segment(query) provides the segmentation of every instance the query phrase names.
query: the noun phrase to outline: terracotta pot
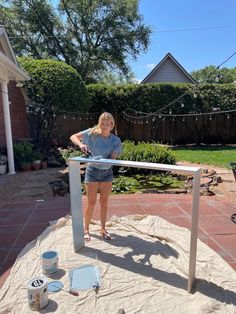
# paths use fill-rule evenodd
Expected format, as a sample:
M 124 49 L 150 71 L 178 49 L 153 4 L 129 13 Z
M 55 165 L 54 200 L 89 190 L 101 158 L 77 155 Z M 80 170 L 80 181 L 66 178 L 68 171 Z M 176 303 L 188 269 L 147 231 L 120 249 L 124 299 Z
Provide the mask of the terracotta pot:
M 46 169 L 47 167 L 47 161 L 43 161 L 42 163 L 41 161 L 41 167 L 42 169 Z
M 31 169 L 31 164 L 22 164 L 21 167 L 22 171 L 30 171 Z
M 32 167 L 33 170 L 37 170 L 41 169 L 41 162 L 33 162 Z

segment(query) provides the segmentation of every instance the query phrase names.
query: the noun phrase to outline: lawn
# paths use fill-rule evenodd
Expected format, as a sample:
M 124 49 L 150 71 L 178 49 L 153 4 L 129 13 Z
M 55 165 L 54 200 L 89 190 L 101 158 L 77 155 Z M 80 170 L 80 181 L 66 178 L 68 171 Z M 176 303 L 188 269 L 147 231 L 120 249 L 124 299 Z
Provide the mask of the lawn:
M 236 162 L 236 146 L 200 146 L 196 146 L 192 147 L 178 147 L 173 149 L 173 153 L 177 161 L 188 161 L 194 163 L 199 163 L 213 165 L 221 167 L 230 168 L 229 166 L 229 162 Z

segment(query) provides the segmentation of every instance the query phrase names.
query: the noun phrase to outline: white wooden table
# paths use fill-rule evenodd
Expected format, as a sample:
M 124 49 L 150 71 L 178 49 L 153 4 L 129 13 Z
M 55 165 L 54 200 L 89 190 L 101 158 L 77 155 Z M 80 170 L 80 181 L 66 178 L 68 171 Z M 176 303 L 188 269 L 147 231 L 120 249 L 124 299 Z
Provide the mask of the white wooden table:
M 200 187 L 200 183 L 201 169 L 198 167 L 189 167 L 154 163 L 140 162 L 106 159 L 96 159 L 79 157 L 69 158 L 69 171 L 70 191 L 71 213 L 72 217 L 73 239 L 75 253 L 76 252 L 85 245 L 84 239 L 83 215 L 82 200 L 81 181 L 80 168 L 80 163 L 86 163 L 91 162 L 99 164 L 108 164 L 116 166 L 130 167 L 150 169 L 157 170 L 172 171 L 176 172 L 180 171 L 182 173 L 193 174 L 194 178 L 193 182 L 192 201 L 192 210 L 191 233 L 190 247 L 189 264 L 188 285 L 187 289 L 190 293 L 195 279 L 196 265 L 197 239 L 198 231 L 199 209 Z

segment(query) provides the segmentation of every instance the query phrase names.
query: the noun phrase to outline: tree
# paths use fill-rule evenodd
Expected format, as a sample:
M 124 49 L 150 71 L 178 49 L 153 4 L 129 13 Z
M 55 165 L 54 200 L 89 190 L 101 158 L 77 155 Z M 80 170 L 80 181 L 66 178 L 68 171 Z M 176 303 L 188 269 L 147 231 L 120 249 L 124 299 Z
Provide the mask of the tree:
M 99 73 L 107 70 L 107 67 L 120 71 L 126 75 L 130 69 L 127 62 L 127 57 L 135 59 L 140 53 L 147 50 L 150 41 L 151 29 L 142 22 L 143 18 L 139 13 L 138 8 L 139 0 L 60 0 L 58 7 L 54 9 L 48 0 L 2 0 L 0 16 L 0 24 L 5 25 L 15 52 L 21 56 L 26 55 L 30 55 L 36 58 L 43 58 L 50 57 L 64 61 L 75 68 L 81 76 L 83 80 L 87 82 L 94 81 Z
M 86 86 L 77 72 L 70 66 L 62 62 L 51 60 L 36 60 L 28 58 L 18 58 L 18 60 L 21 65 L 29 74 L 31 76 L 31 80 L 26 82 L 26 90 L 29 100 L 27 104 L 27 110 L 34 118 L 35 123 L 36 137 L 41 147 L 46 147 L 50 142 L 54 134 L 55 118 L 56 114 L 65 112 L 81 112 L 88 111 L 88 95 Z
M 113 86 L 118 85 L 130 83 L 135 83 L 135 76 L 133 72 L 131 71 L 124 76 L 123 74 L 119 73 L 113 71 L 113 72 L 108 70 L 106 73 L 105 70 L 99 78 L 99 84 L 104 84 Z
M 236 78 L 235 73 L 234 75 L 233 69 L 224 68 L 220 69 L 218 69 L 214 66 L 211 65 L 197 71 L 195 71 L 191 72 L 192 77 L 199 83 L 219 83 L 223 84 L 228 83 L 232 83 Z

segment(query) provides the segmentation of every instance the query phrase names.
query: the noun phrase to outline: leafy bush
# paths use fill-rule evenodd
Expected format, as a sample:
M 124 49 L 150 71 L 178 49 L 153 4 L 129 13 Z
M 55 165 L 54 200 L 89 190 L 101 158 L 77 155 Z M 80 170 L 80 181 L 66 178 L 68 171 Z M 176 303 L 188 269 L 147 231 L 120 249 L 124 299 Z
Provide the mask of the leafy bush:
M 123 150 L 121 155 L 119 159 L 123 160 L 143 162 L 147 162 L 167 164 L 175 164 L 176 160 L 173 154 L 169 149 L 165 147 L 155 143 L 151 143 L 139 142 L 136 144 L 132 141 L 123 141 Z M 129 168 L 129 170 L 127 170 L 129 174 L 150 172 L 150 170 L 141 169 L 133 168 Z
M 145 112 L 155 112 L 167 105 L 185 93 L 187 94 L 181 99 L 185 106 L 181 106 L 180 101 L 176 102 L 173 106 L 166 108 L 162 113 L 169 113 L 170 108 L 173 114 L 184 114 L 192 112 L 198 113 L 212 111 L 213 108 L 219 108 L 222 110 L 228 110 L 233 109 L 236 96 L 236 88 L 234 84 L 198 84 L 198 85 L 183 83 L 150 83 L 148 84 L 127 84 L 116 86 L 108 86 L 100 84 L 92 84 L 87 86 L 91 102 L 90 112 L 100 112 L 104 110 L 114 112 L 120 112 L 128 109 Z
M 175 164 L 175 158 L 173 154 L 169 149 L 165 147 L 155 143 L 151 143 L 139 142 L 136 144 L 132 141 L 124 141 L 123 144 L 123 151 L 119 159 L 132 161 L 149 162 L 167 164 Z
M 23 142 L 16 143 L 13 145 L 14 157 L 16 168 L 20 168 L 22 164 L 28 164 L 32 163 L 33 159 L 33 146 L 31 143 L 22 141 Z
M 126 194 L 140 192 L 146 192 L 155 190 L 165 190 L 171 188 L 179 188 L 183 186 L 184 182 L 179 180 L 177 177 L 173 177 L 168 174 L 160 173 L 157 175 L 150 174 L 148 175 L 142 175 L 138 174 L 131 177 L 122 175 L 118 176 L 113 180 L 112 191 L 115 194 Z
M 26 89 L 29 100 L 27 104 L 27 109 L 30 114 L 34 116 L 35 120 L 36 137 L 43 148 L 53 137 L 53 132 L 55 124 L 55 118 L 56 114 L 66 111 L 69 112 L 84 112 L 88 110 L 88 95 L 86 87 L 80 76 L 75 69 L 63 62 L 51 60 L 36 60 L 29 58 L 19 58 L 19 62 L 24 69 L 28 72 L 31 77 L 30 81 L 26 82 Z
M 67 162 L 69 158 L 76 157 L 83 155 L 84 154 L 80 151 L 74 148 L 70 147 L 65 149 L 61 148 L 60 151 L 60 152 L 62 156 L 65 160 Z
M 112 192 L 115 194 L 126 194 L 135 193 L 140 186 L 139 181 L 134 178 L 126 176 L 120 176 L 115 178 L 114 178 L 112 186 Z
M 66 111 L 84 112 L 88 110 L 88 95 L 86 87 L 79 74 L 75 69 L 63 62 L 45 59 L 39 60 L 24 57 L 18 59 L 21 66 L 28 72 L 31 77 L 30 81 L 26 82 L 27 92 L 29 98 L 37 104 L 40 104 L 40 108 L 35 108 L 29 105 L 29 109 L 32 113 L 36 113 L 40 109 L 47 109 L 48 106 L 52 107 L 55 113 L 58 113 Z

